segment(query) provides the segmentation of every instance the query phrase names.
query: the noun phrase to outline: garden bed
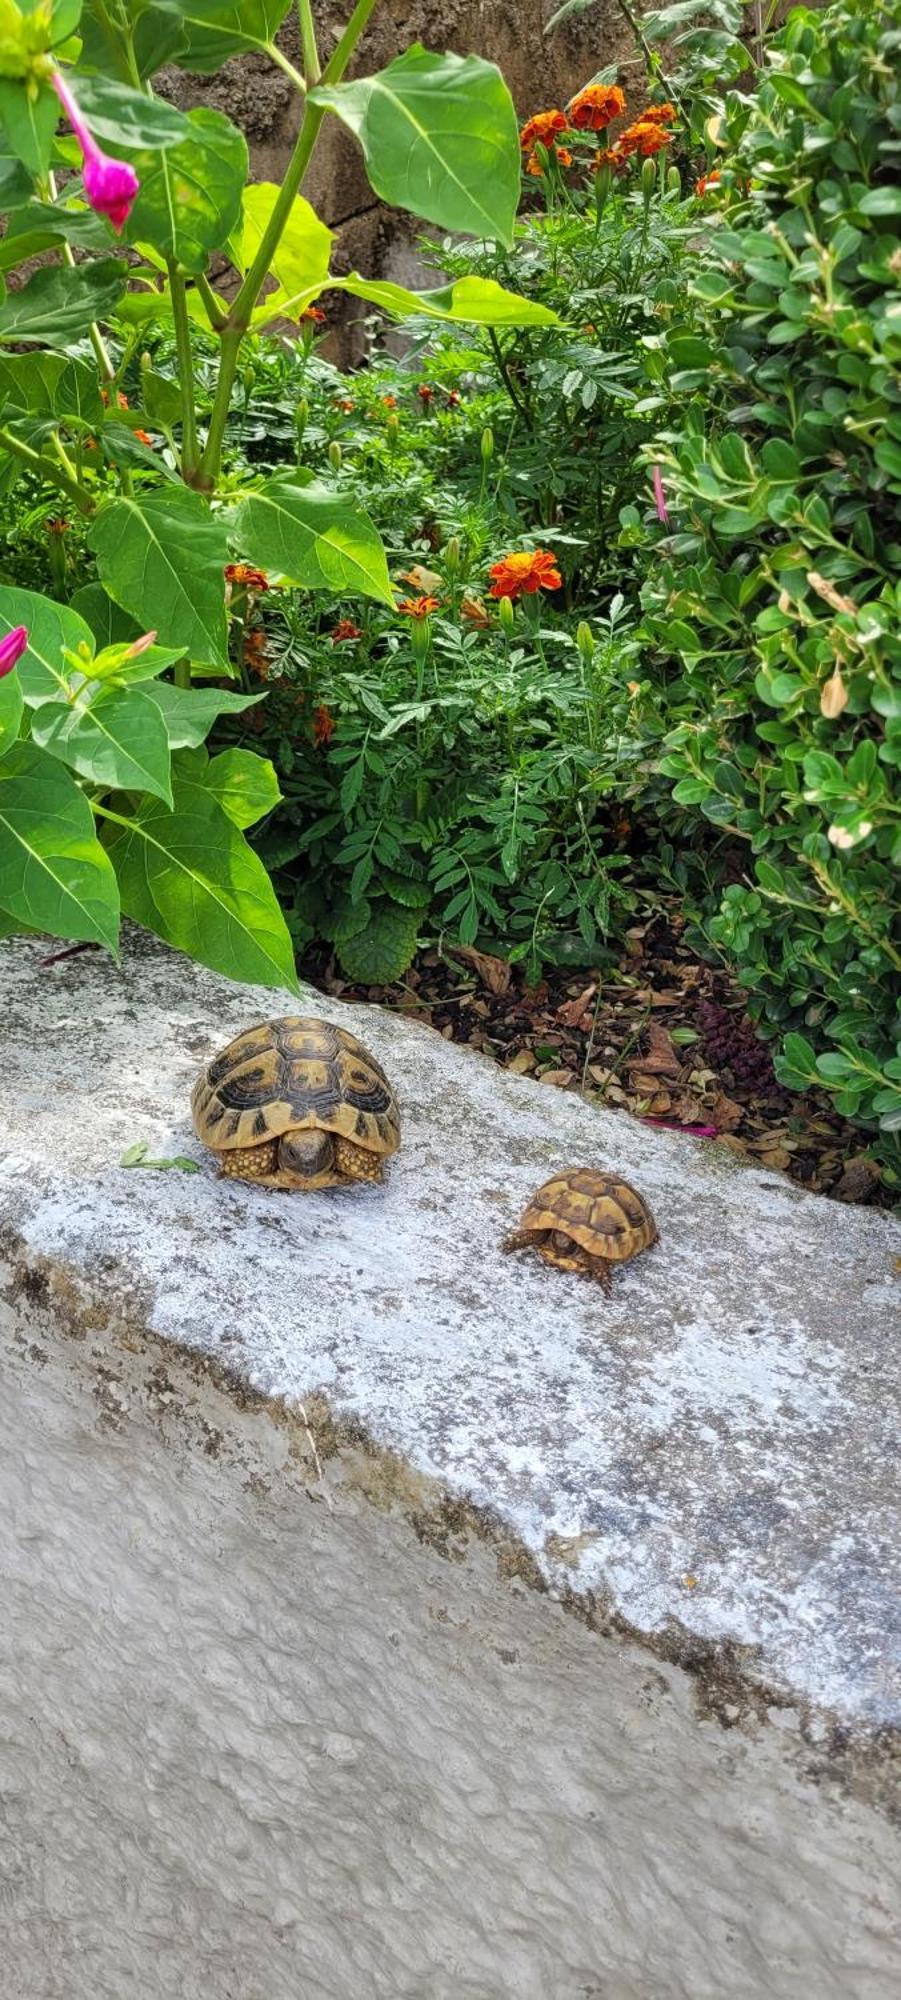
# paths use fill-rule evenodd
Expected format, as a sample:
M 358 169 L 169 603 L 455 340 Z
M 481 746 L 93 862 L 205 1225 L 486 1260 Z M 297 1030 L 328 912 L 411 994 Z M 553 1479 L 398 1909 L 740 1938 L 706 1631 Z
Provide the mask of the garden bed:
M 307 954 L 302 970 L 336 997 L 374 1001 L 428 1022 L 448 1040 L 474 1047 L 493 1057 L 503 1068 L 584 1096 L 590 1102 L 627 1109 L 640 1119 L 684 1129 L 842 1202 L 890 1206 L 894 1195 L 883 1186 L 878 1165 L 866 1153 L 865 1136 L 815 1093 L 788 1093 L 776 1080 L 769 1051 L 746 1018 L 742 992 L 723 970 L 704 963 L 681 940 L 682 922 L 674 899 L 660 914 L 628 930 L 617 964 L 593 971 L 552 970 L 534 987 L 504 959 L 453 945 L 423 952 L 400 982 L 376 989 L 354 986 L 321 950 Z

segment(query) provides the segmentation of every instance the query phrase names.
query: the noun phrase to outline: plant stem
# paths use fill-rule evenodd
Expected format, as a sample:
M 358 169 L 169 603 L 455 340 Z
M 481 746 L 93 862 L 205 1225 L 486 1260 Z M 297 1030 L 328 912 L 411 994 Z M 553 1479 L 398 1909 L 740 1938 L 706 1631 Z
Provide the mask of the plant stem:
M 199 274 L 194 277 L 194 285 L 207 313 L 212 329 L 217 332 L 228 317 L 228 309 L 205 275 Z
M 308 86 L 313 87 L 320 79 L 321 71 L 311 4 L 311 0 L 298 0 L 298 10 L 305 79 Z
M 277 44 L 270 42 L 265 45 L 268 56 L 279 67 L 300 93 L 304 93 L 307 87 L 304 78 L 297 70 Z
M 325 113 L 325 107 L 306 102 L 297 141 L 279 194 L 257 250 L 222 329 L 220 367 L 206 445 L 199 466 L 197 483 L 210 490 L 217 475 L 241 344 L 294 203 L 306 173 Z M 323 73 L 324 83 L 339 83 L 378 0 L 358 0 L 353 13 Z
M 181 461 L 182 476 L 189 484 L 197 464 L 197 446 L 193 354 L 186 298 L 186 281 L 173 260 L 167 260 L 169 276 L 176 350 L 179 369 L 183 419 Z
M 19 439 L 6 426 L 0 426 L 0 445 L 36 473 L 42 476 L 66 493 L 84 515 L 93 515 L 95 503 L 75 478 L 71 477 L 57 464 Z
M 514 385 L 498 336 L 494 328 L 489 326 L 487 331 L 498 369 L 511 402 L 529 428 L 531 428 L 531 419 L 529 411 Z

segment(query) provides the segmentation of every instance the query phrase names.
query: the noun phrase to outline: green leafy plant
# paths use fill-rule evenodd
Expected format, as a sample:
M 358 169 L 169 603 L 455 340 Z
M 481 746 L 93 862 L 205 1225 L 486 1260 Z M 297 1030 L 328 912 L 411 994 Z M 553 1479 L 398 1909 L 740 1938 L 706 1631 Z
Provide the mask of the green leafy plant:
M 785 1084 L 828 1090 L 840 1111 L 876 1130 L 886 1170 L 896 1173 L 901 1112 L 898 1017 L 901 964 L 897 890 L 901 821 L 896 773 L 901 749 L 901 538 L 897 529 L 901 485 L 901 196 L 898 189 L 898 0 L 842 0 L 821 13 L 797 10 L 774 39 L 754 101 L 732 99 L 721 126 L 722 208 L 693 288 L 709 315 L 703 339 L 675 324 L 666 339 L 673 387 L 685 398 L 685 414 L 650 447 L 662 473 L 670 519 L 647 568 L 644 638 L 666 666 L 658 690 L 669 726 L 660 761 L 690 845 L 704 820 L 721 834 L 718 892 L 698 909 L 702 936 L 737 969 L 762 1032 L 778 1041 L 777 1070 Z M 670 855 L 683 883 L 691 870 Z
M 392 604 L 384 547 L 367 511 L 330 486 L 322 466 L 294 462 L 266 478 L 230 465 L 225 448 L 249 341 L 274 321 L 302 324 L 327 286 L 346 290 L 399 318 L 413 311 L 445 323 L 551 323 L 554 314 L 475 273 L 425 294 L 330 274 L 331 235 L 301 192 L 324 120 L 337 116 L 357 135 L 374 189 L 440 227 L 511 241 L 519 186 L 516 122 L 508 91 L 493 64 L 411 48 L 375 76 L 346 81 L 346 70 L 378 0 L 358 0 L 325 64 L 320 62 L 310 0 L 299 0 L 304 71 L 296 72 L 275 41 L 288 0 L 21 0 L 4 0 L 0 33 L 0 197 L 7 221 L 0 261 L 16 282 L 0 298 L 0 490 L 26 514 L 50 501 L 76 524 L 82 581 L 72 597 L 62 518 L 49 555 L 53 592 L 0 586 L 0 924 L 99 942 L 115 951 L 121 911 L 216 969 L 269 984 L 295 984 L 292 942 L 263 866 L 244 834 L 279 802 L 275 771 L 250 748 L 211 758 L 202 746 L 213 720 L 259 699 L 221 686 L 236 675 L 246 598 L 229 583 L 234 567 L 265 566 L 298 591 L 337 590 Z M 241 50 L 261 51 L 286 71 L 302 102 L 299 135 L 281 186 L 249 185 L 246 142 L 227 116 L 208 108 L 182 113 L 154 92 L 153 77 L 164 62 L 209 73 Z M 212 258 L 232 263 L 238 288 L 227 302 L 210 277 Z M 171 342 L 176 378 L 149 363 L 148 345 Z M 29 276 L 16 269 L 39 252 L 48 260 Z

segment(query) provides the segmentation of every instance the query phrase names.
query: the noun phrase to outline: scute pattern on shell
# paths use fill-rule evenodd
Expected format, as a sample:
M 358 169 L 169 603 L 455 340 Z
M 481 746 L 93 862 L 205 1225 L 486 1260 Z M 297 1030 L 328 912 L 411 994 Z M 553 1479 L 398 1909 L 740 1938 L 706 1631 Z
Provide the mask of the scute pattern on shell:
M 520 1227 L 523 1235 L 557 1229 L 587 1251 L 610 1262 L 623 1262 L 648 1248 L 657 1240 L 657 1227 L 646 1201 L 632 1186 L 621 1178 L 583 1167 L 555 1175 L 536 1192 L 523 1215 Z
M 350 1031 L 314 1017 L 288 1017 L 260 1024 L 240 1034 L 209 1065 L 192 1092 L 193 1123 L 198 1137 L 216 1152 L 251 1147 L 298 1130 L 317 1129 L 333 1132 L 365 1150 L 388 1156 L 398 1148 L 401 1124 L 393 1091 L 379 1063 Z

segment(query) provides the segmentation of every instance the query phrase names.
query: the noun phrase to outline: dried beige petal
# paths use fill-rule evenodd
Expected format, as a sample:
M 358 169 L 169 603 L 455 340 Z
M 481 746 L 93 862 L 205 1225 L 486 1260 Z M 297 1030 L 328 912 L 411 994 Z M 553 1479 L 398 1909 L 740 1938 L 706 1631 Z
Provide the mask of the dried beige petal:
M 828 719 L 837 719 L 847 705 L 849 696 L 839 668 L 837 666 L 822 688 L 820 698 L 820 709 L 823 716 Z

